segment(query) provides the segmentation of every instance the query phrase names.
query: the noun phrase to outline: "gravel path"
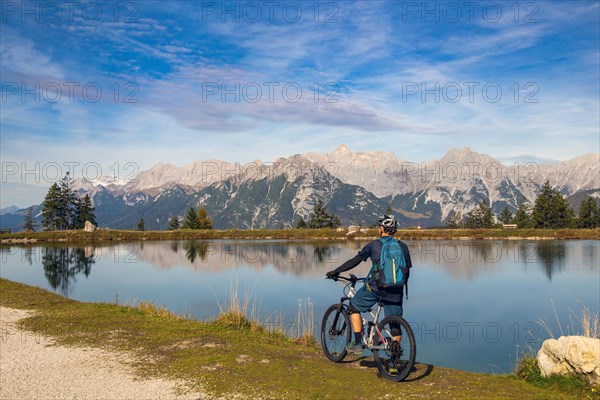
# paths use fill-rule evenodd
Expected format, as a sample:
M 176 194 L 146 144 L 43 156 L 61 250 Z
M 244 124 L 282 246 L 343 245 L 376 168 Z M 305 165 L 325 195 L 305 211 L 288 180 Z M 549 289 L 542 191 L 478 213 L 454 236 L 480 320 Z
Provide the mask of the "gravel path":
M 14 322 L 31 315 L 26 311 L 0 307 L 0 399 L 191 399 L 206 398 L 204 394 L 186 392 L 184 382 L 159 379 L 140 379 L 126 362 L 132 359 L 130 355 L 86 347 L 73 347 L 55 346 L 50 338 L 38 336 L 17 328 Z

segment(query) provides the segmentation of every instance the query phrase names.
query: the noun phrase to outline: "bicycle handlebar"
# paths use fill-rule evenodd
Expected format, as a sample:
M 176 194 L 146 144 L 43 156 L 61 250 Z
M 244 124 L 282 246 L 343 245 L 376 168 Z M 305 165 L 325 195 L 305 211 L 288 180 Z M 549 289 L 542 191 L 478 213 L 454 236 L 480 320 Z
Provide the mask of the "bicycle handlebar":
M 339 280 L 339 279 L 350 282 L 353 284 L 360 281 L 364 281 L 367 279 L 365 278 L 359 278 L 354 275 L 355 274 L 350 274 L 350 276 L 349 278 L 344 276 L 339 275 L 335 277 L 327 278 L 328 279 Z

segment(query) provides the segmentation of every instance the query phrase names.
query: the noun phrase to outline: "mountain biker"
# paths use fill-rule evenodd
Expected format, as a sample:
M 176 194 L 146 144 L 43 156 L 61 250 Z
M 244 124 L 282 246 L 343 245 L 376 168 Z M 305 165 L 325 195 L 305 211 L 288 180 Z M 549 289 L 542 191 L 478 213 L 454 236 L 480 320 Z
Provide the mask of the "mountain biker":
M 381 298 L 385 315 L 389 316 L 393 315 L 402 317 L 403 313 L 402 303 L 403 297 L 403 287 L 383 289 L 378 289 L 374 282 L 365 282 L 364 286 L 357 290 L 356 294 L 350 301 L 349 311 L 351 314 L 351 319 L 354 335 L 354 341 L 355 345 L 348 349 L 355 354 L 362 354 L 364 347 L 361 337 L 362 335 L 362 328 L 361 313 L 368 312 Z M 379 240 L 374 240 L 362 248 L 355 257 L 347 261 L 337 268 L 326 273 L 327 278 L 335 280 L 340 273 L 351 269 L 370 258 L 374 266 L 380 264 L 382 242 Z M 385 215 L 380 217 L 377 222 L 380 237 L 393 236 L 396 232 L 398 224 L 393 215 Z M 409 272 L 412 265 L 408 248 L 404 242 L 398 241 L 404 256 L 406 265 Z M 399 338 L 401 334 L 399 328 L 392 332 L 393 336 Z M 408 279 L 410 271 L 405 278 Z

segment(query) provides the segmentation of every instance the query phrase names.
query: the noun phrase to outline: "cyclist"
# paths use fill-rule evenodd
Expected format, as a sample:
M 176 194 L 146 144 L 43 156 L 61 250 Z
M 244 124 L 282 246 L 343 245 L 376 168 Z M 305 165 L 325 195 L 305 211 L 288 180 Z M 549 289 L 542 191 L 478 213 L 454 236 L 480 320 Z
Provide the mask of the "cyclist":
M 360 313 L 368 312 L 378 300 L 382 301 L 385 315 L 389 316 L 393 315 L 402 317 L 403 313 L 402 303 L 403 297 L 403 287 L 384 289 L 378 289 L 376 284 L 371 280 L 358 290 L 356 294 L 350 301 L 349 311 L 351 314 L 351 319 L 354 335 L 354 341 L 355 345 L 348 350 L 355 354 L 362 354 L 364 347 L 362 340 L 362 323 Z M 362 248 L 355 257 L 347 261 L 337 268 L 326 273 L 327 278 L 334 279 L 342 272 L 350 270 L 370 258 L 374 266 L 380 262 L 382 242 L 379 240 L 374 240 Z M 393 236 L 397 230 L 398 224 L 393 215 L 385 215 L 380 217 L 377 222 L 380 237 Z M 409 271 L 412 265 L 408 248 L 404 242 L 398 241 L 401 248 Z M 401 333 L 399 327 L 391 332 L 393 336 L 399 340 Z M 410 271 L 405 278 L 408 279 Z

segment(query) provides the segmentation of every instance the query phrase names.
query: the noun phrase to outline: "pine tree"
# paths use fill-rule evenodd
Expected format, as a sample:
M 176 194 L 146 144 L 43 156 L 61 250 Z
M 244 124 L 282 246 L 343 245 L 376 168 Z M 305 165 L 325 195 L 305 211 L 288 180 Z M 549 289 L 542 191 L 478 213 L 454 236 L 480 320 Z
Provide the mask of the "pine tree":
M 522 229 L 531 227 L 531 218 L 530 213 L 531 207 L 525 200 L 519 203 L 518 209 L 516 213 L 514 218 L 513 223 L 517 224 L 517 227 Z
M 308 227 L 306 221 L 301 217 L 296 226 L 297 229 L 306 229 Z
M 80 229 L 84 228 L 86 220 L 95 225 L 97 225 L 94 212 L 96 208 L 92 206 L 90 197 L 87 193 L 83 199 L 77 199 L 76 208 L 76 219 L 77 223 L 75 227 L 76 229 Z
M 73 182 L 68 173 L 58 182 L 52 184 L 48 191 L 44 200 L 44 204 L 42 210 L 42 223 L 45 230 L 55 230 L 80 229 L 84 227 L 85 221 L 89 221 L 96 225 L 94 211 L 94 207 L 92 207 L 90 198 L 87 194 L 83 199 L 79 199 L 73 189 Z
M 311 218 L 308 223 L 308 228 L 314 229 L 327 228 L 338 228 L 341 224 L 339 218 L 333 214 L 330 214 L 325 208 L 321 199 L 319 199 L 316 204 Z
M 386 209 L 386 213 L 384 214 L 388 215 L 392 215 L 393 213 L 393 211 L 390 205 L 388 205 Z
M 504 224 L 511 224 L 513 221 L 513 215 L 507 207 L 505 207 L 502 212 L 498 218 L 498 220 Z
M 187 212 L 182 225 L 182 228 L 187 229 L 200 229 L 200 222 L 198 218 L 198 215 L 194 207 L 190 207 L 190 208 Z
M 452 211 L 451 211 L 447 219 L 446 226 L 446 227 L 450 229 L 454 229 L 461 228 L 463 224 L 462 219 L 462 215 L 461 213 L 454 210 Z
M 142 217 L 138 223 L 137 228 L 140 231 L 145 231 L 145 222 L 143 218 Z
M 532 214 L 532 223 L 534 228 L 559 229 L 571 227 L 574 225 L 574 213 L 567 202 L 564 198 L 561 193 L 551 187 L 548 180 L 546 181 L 539 196 L 536 199 Z
M 61 225 L 62 225 L 59 215 L 58 208 L 59 206 L 60 190 L 57 183 L 53 183 L 50 187 L 45 197 L 42 210 L 42 224 L 45 230 L 50 231 L 62 229 Z
M 589 197 L 581 202 L 580 210 L 578 220 L 578 227 L 583 228 L 596 228 L 600 226 L 598 223 L 600 216 L 600 211 L 596 202 L 594 198 Z
M 493 226 L 493 215 L 490 207 L 488 207 L 482 200 L 475 209 L 472 210 L 466 215 L 464 223 L 465 227 L 473 229 L 482 228 L 489 228 Z
M 36 228 L 36 224 L 33 217 L 33 207 L 29 207 L 25 215 L 24 220 L 22 227 L 23 231 L 28 232 L 35 232 Z
M 59 194 L 57 213 L 61 222 L 61 227 L 58 229 L 75 229 L 77 226 L 77 198 L 72 188 L 73 184 L 73 179 L 71 179 L 68 171 L 65 176 L 58 182 Z
M 485 228 L 490 228 L 494 226 L 494 215 L 492 211 L 491 207 L 488 206 L 482 201 L 479 206 L 481 210 L 483 216 L 483 220 L 482 220 L 484 229 Z
M 197 213 L 198 221 L 198 229 L 213 229 L 212 221 L 208 215 L 206 208 L 204 206 L 199 208 Z
M 169 230 L 176 230 L 180 229 L 180 222 L 178 217 L 176 216 L 172 216 L 169 220 Z

